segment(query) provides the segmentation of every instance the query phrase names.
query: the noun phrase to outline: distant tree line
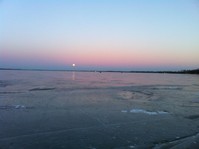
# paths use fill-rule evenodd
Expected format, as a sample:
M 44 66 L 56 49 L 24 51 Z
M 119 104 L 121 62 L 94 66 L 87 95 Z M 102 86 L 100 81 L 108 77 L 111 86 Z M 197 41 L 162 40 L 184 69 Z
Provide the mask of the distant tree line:
M 184 70 L 180 71 L 180 73 L 191 74 L 199 74 L 199 69 L 195 69 L 193 70 Z
M 113 70 L 106 71 L 90 70 L 76 70 L 75 71 L 83 72 L 100 72 L 98 73 L 107 72 L 122 73 L 165 73 L 180 74 L 199 74 L 199 67 L 198 69 L 188 70 L 172 71 L 111 71 Z M 16 69 L 10 68 L 0 68 L 0 70 L 23 70 L 21 71 L 25 70 L 24 71 L 26 70 L 31 71 L 29 70 L 36 71 L 74 71 L 75 70 L 56 70 L 38 69 L 22 69 L 14 68 Z

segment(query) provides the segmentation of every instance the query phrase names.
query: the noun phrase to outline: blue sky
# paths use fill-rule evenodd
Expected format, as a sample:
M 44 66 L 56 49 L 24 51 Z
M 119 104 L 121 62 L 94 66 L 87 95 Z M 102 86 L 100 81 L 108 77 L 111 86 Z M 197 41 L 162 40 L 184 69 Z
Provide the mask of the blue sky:
M 78 0 L 33 0 L 1 0 L 0 5 L 0 67 L 35 68 L 62 69 L 67 69 L 71 68 L 71 64 L 76 63 L 78 69 L 105 69 L 132 70 L 136 69 L 143 70 L 185 69 L 190 68 L 190 69 L 198 67 L 199 63 L 198 57 L 199 53 L 199 2 L 194 0 L 168 0 L 166 1 L 160 0 L 86 0 L 82 1 Z

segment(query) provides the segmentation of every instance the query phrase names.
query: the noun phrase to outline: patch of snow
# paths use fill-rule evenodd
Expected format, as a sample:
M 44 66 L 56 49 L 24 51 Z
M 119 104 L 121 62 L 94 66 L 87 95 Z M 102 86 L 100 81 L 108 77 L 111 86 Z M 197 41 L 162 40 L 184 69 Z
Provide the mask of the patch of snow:
M 141 109 L 133 109 L 129 111 L 132 113 L 142 113 L 150 115 L 154 115 L 163 114 L 168 114 L 168 112 L 162 111 L 148 111 Z
M 15 107 L 14 105 L 15 109 L 22 109 L 27 108 L 23 105 L 15 105 Z
M 129 111 L 125 110 L 121 110 L 122 113 L 127 113 Z
M 164 111 L 157 111 L 158 114 L 170 114 L 168 112 Z

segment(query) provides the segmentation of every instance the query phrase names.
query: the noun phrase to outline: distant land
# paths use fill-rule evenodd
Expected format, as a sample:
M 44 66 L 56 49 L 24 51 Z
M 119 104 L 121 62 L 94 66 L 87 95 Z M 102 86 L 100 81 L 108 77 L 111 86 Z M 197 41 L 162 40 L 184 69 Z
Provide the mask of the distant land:
M 180 74 L 199 74 L 199 68 L 197 69 L 188 70 L 172 71 L 114 71 L 110 70 L 110 71 L 109 70 L 107 71 L 91 70 L 71 70 L 73 69 L 69 70 L 62 70 L 64 69 L 60 70 L 44 69 L 29 69 L 13 68 L 0 68 L 0 70 L 16 70 L 31 71 L 69 71 L 84 72 L 100 72 L 98 73 L 107 72 L 111 72 L 124 73 L 165 73 Z

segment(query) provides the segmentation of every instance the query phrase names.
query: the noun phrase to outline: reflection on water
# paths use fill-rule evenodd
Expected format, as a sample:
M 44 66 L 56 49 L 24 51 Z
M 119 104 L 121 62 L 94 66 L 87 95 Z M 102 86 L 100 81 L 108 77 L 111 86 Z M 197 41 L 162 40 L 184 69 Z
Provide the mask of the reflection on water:
M 176 87 L 180 87 L 177 85 L 189 85 L 195 87 L 199 86 L 198 80 L 199 76 L 198 75 L 180 74 L 155 74 L 133 73 L 111 73 L 105 72 L 107 73 L 89 72 L 80 72 L 74 71 L 70 72 L 46 71 L 47 72 L 41 71 L 0 71 L 0 89 L 14 87 L 23 88 L 27 89 L 27 86 L 32 86 L 29 88 L 34 88 L 59 87 L 60 85 L 64 86 L 68 88 L 77 86 L 79 87 L 84 86 L 95 87 L 126 86 L 149 85 L 165 85 L 163 86 L 169 85 L 170 89 L 174 89 Z
M 74 81 L 75 80 L 75 76 L 76 74 L 74 73 L 77 73 L 73 71 L 72 74 L 72 80 Z

